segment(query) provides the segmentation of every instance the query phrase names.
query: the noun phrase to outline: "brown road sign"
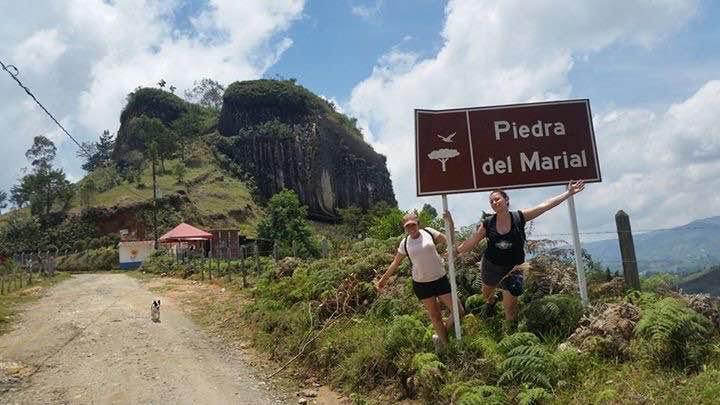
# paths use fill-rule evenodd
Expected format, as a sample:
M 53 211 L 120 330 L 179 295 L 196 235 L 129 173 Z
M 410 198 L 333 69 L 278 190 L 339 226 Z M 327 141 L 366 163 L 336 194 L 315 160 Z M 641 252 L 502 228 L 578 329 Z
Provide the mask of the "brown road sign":
M 491 190 L 498 188 L 520 188 L 564 184 L 573 179 L 583 179 L 587 182 L 601 182 L 601 177 L 592 123 L 589 100 L 574 100 L 448 110 L 415 110 L 416 134 L 417 194 L 421 196 Z

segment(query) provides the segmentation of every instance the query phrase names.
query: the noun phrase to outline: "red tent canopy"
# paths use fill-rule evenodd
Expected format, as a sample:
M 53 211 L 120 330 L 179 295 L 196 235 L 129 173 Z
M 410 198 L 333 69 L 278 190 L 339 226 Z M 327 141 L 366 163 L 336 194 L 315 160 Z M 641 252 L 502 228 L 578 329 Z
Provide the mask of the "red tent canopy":
M 161 237 L 158 242 L 165 242 L 163 243 L 172 242 L 191 241 L 198 240 L 210 240 L 213 238 L 212 234 L 199 229 L 185 223 L 182 223 Z

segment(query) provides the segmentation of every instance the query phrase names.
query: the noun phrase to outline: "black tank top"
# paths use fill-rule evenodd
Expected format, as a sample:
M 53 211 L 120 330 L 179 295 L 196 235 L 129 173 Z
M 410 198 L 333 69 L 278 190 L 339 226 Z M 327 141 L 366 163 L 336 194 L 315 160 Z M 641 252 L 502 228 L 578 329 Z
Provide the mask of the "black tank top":
M 484 257 L 494 264 L 504 266 L 512 266 L 524 263 L 525 259 L 524 242 L 523 237 L 518 230 L 524 228 L 526 221 L 521 211 L 517 211 L 517 215 L 511 215 L 511 224 L 510 231 L 502 235 L 498 233 L 496 224 L 497 218 L 496 214 L 485 220 L 483 224 L 485 228 L 488 241 Z M 514 216 L 518 218 L 520 223 L 516 224 Z

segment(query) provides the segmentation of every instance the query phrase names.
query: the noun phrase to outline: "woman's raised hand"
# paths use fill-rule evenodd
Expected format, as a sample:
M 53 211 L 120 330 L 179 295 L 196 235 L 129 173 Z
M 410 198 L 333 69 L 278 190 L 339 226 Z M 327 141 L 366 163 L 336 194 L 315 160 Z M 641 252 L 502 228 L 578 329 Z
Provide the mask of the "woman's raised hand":
M 583 180 L 573 181 L 571 180 L 569 184 L 568 185 L 568 190 L 570 193 L 570 195 L 573 195 L 579 192 L 584 190 L 585 184 Z
M 448 222 L 451 227 L 454 226 L 453 218 L 452 217 L 449 211 L 445 210 L 443 214 L 443 218 Z

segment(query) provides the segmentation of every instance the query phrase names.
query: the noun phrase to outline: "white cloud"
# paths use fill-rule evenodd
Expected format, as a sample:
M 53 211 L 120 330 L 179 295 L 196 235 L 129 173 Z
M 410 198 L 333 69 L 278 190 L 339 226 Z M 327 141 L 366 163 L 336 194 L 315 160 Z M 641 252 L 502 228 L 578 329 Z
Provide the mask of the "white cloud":
M 32 8 L 17 2 L 4 6 L 3 35 L 0 39 L 0 48 L 11 50 L 12 59 L 3 61 L 17 66 L 20 71 L 19 77 L 60 121 L 72 124 L 73 134 L 81 140 L 95 139 L 105 128 L 115 132 L 119 125 L 119 116 L 127 94 L 139 86 L 153 86 L 162 78 L 176 87 L 178 95 L 202 77 L 210 77 L 223 83 L 260 77 L 292 44 L 292 40 L 281 35 L 301 15 L 305 0 L 277 0 L 258 2 L 226 0 L 210 0 L 206 8 L 190 19 L 191 32 L 179 31 L 172 23 L 175 14 L 181 4 L 180 0 L 127 0 L 112 2 L 97 0 L 75 0 L 60 2 L 48 0 L 34 3 Z M 0 163 L 0 189 L 8 189 L 25 161 L 23 153 L 30 145 L 33 136 L 43 133 L 56 134 L 57 128 L 27 97 L 12 81 L 0 79 L 0 93 L 7 97 L 0 113 L 0 130 L 9 142 L 10 155 Z M 59 145 L 62 155 L 59 160 L 71 162 L 73 166 L 65 168 L 76 177 L 82 173 L 72 147 Z M 58 137 L 57 142 L 69 142 L 66 137 Z
M 67 45 L 63 42 L 57 29 L 44 29 L 36 32 L 21 42 L 15 49 L 13 53 L 13 61 L 19 65 L 24 66 L 38 72 L 44 72 L 67 50 Z
M 439 198 L 419 200 L 415 195 L 415 178 L 412 146 L 414 126 L 412 112 L 414 108 L 449 108 L 566 98 L 572 90 L 568 75 L 575 60 L 615 44 L 624 43 L 650 48 L 692 18 L 699 3 L 694 0 L 580 2 L 557 0 L 530 2 L 515 0 L 478 1 L 454 0 L 447 4 L 445 25 L 442 32 L 443 46 L 432 58 L 420 59 L 417 54 L 394 48 L 379 60 L 371 75 L 354 88 L 348 106 L 349 113 L 370 129 L 370 140 L 379 152 L 387 155 L 393 184 L 401 207 L 418 206 L 427 201 L 439 206 Z M 642 127 L 658 119 L 649 111 L 622 110 L 601 118 L 629 128 L 618 129 L 617 143 L 601 143 L 600 159 L 612 159 L 609 154 L 620 148 L 640 147 L 647 134 Z M 450 197 L 451 205 L 460 223 L 475 221 L 482 209 L 489 210 L 484 193 Z M 512 205 L 517 208 L 536 204 L 561 190 L 561 187 L 512 192 Z M 558 209 L 546 214 L 538 225 L 537 231 L 563 232 L 567 227 L 567 209 Z M 594 219 L 595 213 L 581 208 L 586 196 L 580 195 L 578 199 L 581 227 L 598 226 L 608 221 Z M 606 182 L 602 186 L 590 185 L 589 190 L 601 190 L 614 179 L 615 164 L 603 167 Z M 681 115 L 694 107 L 674 107 L 666 115 Z M 664 156 L 663 144 L 655 144 L 655 154 L 666 159 L 675 159 L 674 155 Z M 630 159 L 623 166 L 631 167 L 647 165 Z M 636 129 L 636 137 L 626 139 L 620 135 Z M 606 204 L 623 206 L 616 193 L 615 200 Z M 706 141 L 711 151 L 716 146 L 712 141 Z M 598 139 L 606 135 L 597 128 Z M 633 184 L 629 177 L 623 181 Z
M 351 10 L 352 14 L 361 18 L 366 19 L 370 19 L 377 16 L 380 12 L 383 6 L 384 0 L 377 0 L 371 4 L 355 4 L 351 6 Z

